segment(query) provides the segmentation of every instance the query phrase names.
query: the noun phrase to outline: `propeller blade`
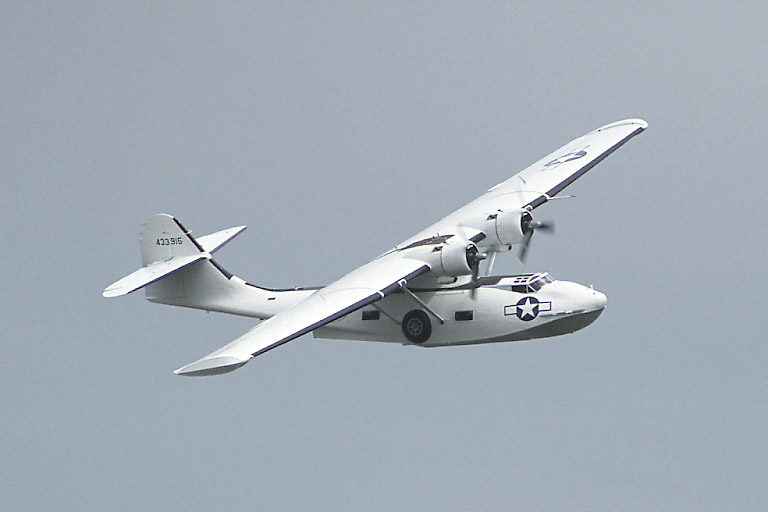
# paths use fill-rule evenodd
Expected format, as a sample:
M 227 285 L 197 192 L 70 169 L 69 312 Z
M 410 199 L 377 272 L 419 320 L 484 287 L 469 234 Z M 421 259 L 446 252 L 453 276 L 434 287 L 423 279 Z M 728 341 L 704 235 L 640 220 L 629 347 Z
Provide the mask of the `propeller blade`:
M 524 264 L 526 254 L 532 237 L 534 232 L 533 228 L 527 232 L 523 241 L 518 258 L 518 261 L 522 264 Z
M 530 245 L 531 240 L 534 233 L 539 230 L 545 232 L 554 233 L 554 221 L 536 221 L 529 217 L 523 226 L 524 236 L 519 255 L 517 260 L 522 264 L 524 264 L 525 258 Z
M 531 223 L 531 228 L 534 230 L 539 230 L 553 233 L 555 228 L 554 221 L 535 221 Z

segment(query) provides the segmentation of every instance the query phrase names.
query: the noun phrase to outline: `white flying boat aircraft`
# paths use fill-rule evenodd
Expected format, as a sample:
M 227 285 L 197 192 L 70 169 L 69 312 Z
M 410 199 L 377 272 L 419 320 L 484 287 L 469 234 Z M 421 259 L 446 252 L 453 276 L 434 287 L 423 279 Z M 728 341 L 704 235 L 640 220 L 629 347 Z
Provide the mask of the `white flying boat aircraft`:
M 195 239 L 176 218 L 165 214 L 153 215 L 141 228 L 140 243 L 143 267 L 108 287 L 102 295 L 116 298 L 144 287 L 148 301 L 265 319 L 241 337 L 210 354 L 175 371 L 178 375 L 199 376 L 221 374 L 233 371 L 263 353 L 312 331 L 315 337 L 391 342 L 426 347 L 461 345 L 533 339 L 572 333 L 594 322 L 606 305 L 605 294 L 572 282 L 557 281 L 545 273 L 498 276 L 490 276 L 496 254 L 520 246 L 519 258 L 523 259 L 535 230 L 551 229 L 551 225 L 533 219 L 532 211 L 550 200 L 587 171 L 648 126 L 645 121 L 634 119 L 609 124 L 569 143 L 486 192 L 482 196 L 338 280 L 322 288 L 271 289 L 253 285 L 227 272 L 211 255 L 246 228 L 242 225 Z M 480 262 L 488 259 L 483 278 L 479 276 Z

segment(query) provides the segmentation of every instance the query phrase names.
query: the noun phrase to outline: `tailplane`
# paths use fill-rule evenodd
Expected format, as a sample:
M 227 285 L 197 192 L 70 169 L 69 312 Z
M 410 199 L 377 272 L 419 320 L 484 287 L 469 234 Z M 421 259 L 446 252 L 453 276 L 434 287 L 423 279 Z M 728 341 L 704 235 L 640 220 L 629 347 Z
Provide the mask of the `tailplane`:
M 176 280 L 160 280 L 202 260 L 210 260 L 213 253 L 245 229 L 245 226 L 227 229 L 195 240 L 177 219 L 168 214 L 155 214 L 143 225 L 140 234 L 140 244 L 142 263 L 142 268 L 119 280 L 105 289 L 102 296 L 109 297 L 121 296 L 153 284 L 147 291 L 148 298 L 170 294 L 178 296 L 179 292 L 168 287 L 175 288 Z
M 228 272 L 212 259 L 212 254 L 244 230 L 245 226 L 230 228 L 195 239 L 176 218 L 166 214 L 158 214 L 151 217 L 142 227 L 140 233 L 140 243 L 142 267 L 106 288 L 102 294 L 106 297 L 116 297 L 128 294 L 143 288 L 150 302 L 267 319 L 313 293 L 314 289 L 273 290 L 252 285 Z

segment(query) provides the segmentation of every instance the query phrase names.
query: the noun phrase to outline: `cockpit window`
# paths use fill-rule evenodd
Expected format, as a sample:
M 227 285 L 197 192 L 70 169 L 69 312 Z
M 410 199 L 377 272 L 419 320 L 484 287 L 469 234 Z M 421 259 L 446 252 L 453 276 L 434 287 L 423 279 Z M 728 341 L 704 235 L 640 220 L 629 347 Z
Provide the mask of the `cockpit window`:
M 547 284 L 554 282 L 554 281 L 549 274 L 541 274 L 537 279 L 530 282 L 528 286 L 533 292 L 538 291 Z
M 526 274 L 511 276 L 507 276 L 504 283 L 498 288 L 503 288 L 515 292 L 524 294 L 537 292 L 544 286 L 555 281 L 548 273 L 540 273 L 538 274 Z M 512 284 L 508 284 L 510 280 Z

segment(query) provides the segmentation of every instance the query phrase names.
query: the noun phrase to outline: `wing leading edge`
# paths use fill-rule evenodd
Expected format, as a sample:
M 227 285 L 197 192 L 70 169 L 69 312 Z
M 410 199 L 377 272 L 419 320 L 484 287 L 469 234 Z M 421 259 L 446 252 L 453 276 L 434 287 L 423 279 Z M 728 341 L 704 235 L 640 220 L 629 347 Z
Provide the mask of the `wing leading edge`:
M 628 119 L 606 125 L 570 142 L 503 182 L 493 187 L 481 196 L 398 245 L 404 247 L 417 241 L 434 235 L 453 233 L 469 219 L 481 217 L 485 214 L 502 210 L 510 210 L 524 208 L 534 209 L 548 201 L 624 144 L 647 128 L 647 123 L 640 119 Z
M 188 376 L 206 376 L 231 372 L 246 363 L 252 358 L 301 336 L 363 307 L 379 300 L 398 288 L 401 281 L 408 281 L 429 271 L 430 267 L 422 261 L 405 258 L 396 252 L 372 261 L 313 294 L 298 304 L 260 323 L 244 335 L 218 350 L 195 362 L 176 370 L 176 374 Z

